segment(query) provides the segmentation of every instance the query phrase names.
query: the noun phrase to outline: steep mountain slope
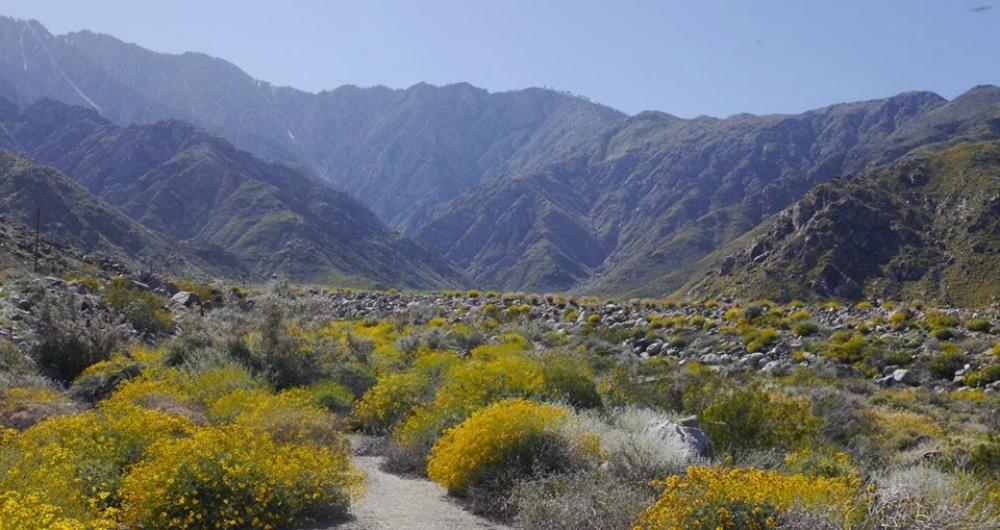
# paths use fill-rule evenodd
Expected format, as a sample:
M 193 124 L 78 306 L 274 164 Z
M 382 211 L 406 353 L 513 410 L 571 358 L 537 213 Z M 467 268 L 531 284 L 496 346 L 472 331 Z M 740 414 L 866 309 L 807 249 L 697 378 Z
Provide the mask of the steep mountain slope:
M 155 265 L 159 270 L 186 271 L 194 275 L 199 273 L 202 263 L 184 254 L 190 250 L 151 232 L 94 196 L 71 178 L 52 168 L 42 165 L 6 150 L 0 150 L 0 213 L 7 223 L 13 222 L 33 228 L 36 221 L 37 209 L 41 210 L 40 227 L 43 238 L 74 247 L 83 251 L 102 254 L 122 262 L 145 268 Z
M 166 121 L 144 126 L 117 127 L 89 109 L 46 100 L 21 108 L 7 104 L 0 116 L 0 144 L 52 165 L 74 177 L 88 189 L 146 227 L 180 240 L 216 245 L 235 255 L 261 278 L 284 273 L 293 279 L 401 287 L 439 287 L 463 282 L 460 275 L 452 267 L 409 240 L 386 229 L 371 212 L 346 195 L 321 182 L 286 166 L 265 162 L 204 131 L 179 121 Z
M 201 54 L 168 55 L 152 52 L 107 36 L 85 31 L 54 37 L 38 22 L 0 18 L 0 76 L 9 82 L 23 103 L 46 97 L 77 105 L 90 106 L 120 125 L 174 118 L 193 123 L 233 141 L 237 146 L 269 158 L 306 165 L 360 199 L 385 220 L 404 229 L 418 226 L 428 208 L 498 175 L 531 167 L 537 162 L 566 152 L 578 143 L 622 121 L 626 117 L 617 111 L 550 90 L 531 89 L 493 94 L 464 83 L 440 87 L 420 84 L 405 90 L 346 86 L 332 91 L 312 94 L 255 80 L 231 63 Z
M 671 292 L 687 281 L 688 267 L 803 196 L 810 189 L 837 176 L 859 172 L 925 144 L 951 139 L 1000 137 L 1000 88 L 980 87 L 950 102 L 930 93 L 909 93 L 882 100 L 837 105 L 792 116 L 734 116 L 724 120 L 709 118 L 683 120 L 660 113 L 643 113 L 578 148 L 575 153 L 526 176 L 503 178 L 469 191 L 439 209 L 431 221 L 417 232 L 418 240 L 464 267 L 482 284 L 500 288 L 542 290 L 575 289 L 603 293 L 662 294 Z M 531 248 L 561 248 L 565 263 L 557 263 Z M 586 255 L 564 251 L 585 240 Z M 517 271 L 546 271 L 528 279 Z M 549 221 L 558 210 L 558 225 Z
M 1000 300 L 1000 141 L 960 144 L 924 152 L 852 180 L 840 179 L 817 188 L 765 225 L 763 232 L 735 253 L 714 256 L 709 270 L 681 292 L 703 296 L 726 293 L 747 297 L 799 298 L 880 296 L 917 298 L 963 305 L 982 305 Z

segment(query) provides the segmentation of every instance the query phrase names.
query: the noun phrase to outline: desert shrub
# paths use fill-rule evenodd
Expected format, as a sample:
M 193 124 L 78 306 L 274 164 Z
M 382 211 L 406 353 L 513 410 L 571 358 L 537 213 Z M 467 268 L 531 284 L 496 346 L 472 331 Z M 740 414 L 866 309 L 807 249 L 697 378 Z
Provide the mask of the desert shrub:
M 428 477 L 444 487 L 452 494 L 465 495 L 471 487 L 501 479 L 500 489 L 513 486 L 513 480 L 539 473 L 555 471 L 566 465 L 567 444 L 559 436 L 559 425 L 568 418 L 569 412 L 563 407 L 537 403 L 521 399 L 501 401 L 474 413 L 459 425 L 445 432 L 432 448 L 427 465 Z
M 971 331 L 978 332 L 988 332 L 993 328 L 992 322 L 986 319 L 980 318 L 975 318 L 966 323 L 966 328 Z
M 105 287 L 102 297 L 102 302 L 117 313 L 121 315 L 139 332 L 156 335 L 171 332 L 174 328 L 174 318 L 172 313 L 164 307 L 166 300 L 149 291 L 139 288 L 133 287 L 127 279 L 119 277 L 113 279 L 111 283 Z
M 387 374 L 363 395 L 354 408 L 351 415 L 351 422 L 354 427 L 370 433 L 383 433 L 389 431 L 418 405 L 425 401 L 428 390 L 429 379 L 418 371 Z
M 862 334 L 858 333 L 838 332 L 832 335 L 829 343 L 823 353 L 826 356 L 844 363 L 856 363 L 864 360 L 871 355 L 871 346 Z
M 259 340 L 250 346 L 253 357 L 250 365 L 256 367 L 276 388 L 281 389 L 311 384 L 321 373 L 318 356 L 304 346 L 299 338 L 290 333 L 285 311 L 276 294 L 272 293 L 264 297 L 260 304 Z
M 105 361 L 101 361 L 90 366 L 74 379 L 70 388 L 71 395 L 78 399 L 92 403 L 96 402 L 107 397 L 124 382 L 139 376 L 142 372 L 144 364 L 130 357 L 120 354 L 115 354 Z
M 1000 475 L 1000 438 L 991 435 L 990 438 L 985 442 L 977 444 L 970 453 L 969 468 L 975 472 L 984 475 Z
M 817 450 L 810 448 L 803 449 L 791 453 L 786 456 L 784 462 L 785 468 L 791 473 L 817 477 L 853 477 L 858 476 L 858 468 L 849 454 L 837 450 L 829 447 L 825 447 Z
M 803 321 L 796 323 L 793 327 L 793 332 L 797 335 L 803 337 L 814 335 L 819 332 L 819 326 L 815 323 L 811 321 Z
M 927 367 L 936 377 L 946 379 L 952 379 L 957 371 L 963 368 L 966 361 L 966 357 L 962 351 L 946 350 L 933 355 L 927 362 Z
M 894 451 L 901 451 L 913 448 L 925 441 L 939 438 L 942 434 L 941 428 L 932 419 L 923 414 L 902 410 L 890 410 L 876 409 L 872 412 L 878 431 L 873 438 L 881 445 Z
M 732 392 L 717 399 L 701 412 L 699 418 L 704 429 L 717 447 L 733 451 L 742 451 L 765 448 L 796 448 L 804 446 L 814 439 L 821 423 L 813 414 L 809 404 L 804 398 L 792 397 L 750 388 Z
M 594 380 L 586 370 L 580 359 L 567 356 L 548 355 L 542 362 L 542 374 L 544 382 L 544 389 L 543 394 L 546 399 L 556 401 L 564 401 L 575 408 L 586 409 L 601 407 L 602 402 Z
M 4 338 L 0 338 L 0 373 L 19 374 L 23 374 L 32 371 L 33 366 L 29 358 L 25 356 L 13 342 Z
M 307 387 L 311 403 L 327 410 L 333 413 L 347 413 L 351 410 L 354 399 L 353 393 L 346 387 L 334 381 L 321 381 Z
M 506 398 L 536 396 L 544 391 L 544 376 L 542 368 L 537 360 L 518 355 L 505 355 L 480 359 L 475 359 L 458 364 L 448 370 L 442 378 L 442 383 L 435 394 L 431 407 L 442 414 L 456 414 L 463 418 L 473 411 L 494 401 Z
M 61 507 L 44 502 L 38 495 L 24 495 L 16 491 L 7 491 L 0 494 L 0 530 L 17 530 L 40 529 L 63 530 L 114 530 L 118 525 L 112 520 L 106 517 L 94 516 L 70 517 L 65 515 L 64 511 Z
M 746 352 L 758 352 L 769 346 L 779 338 L 780 334 L 775 328 L 759 328 L 748 325 L 740 326 L 739 333 L 745 344 Z
M 310 444 L 319 446 L 340 447 L 346 444 L 342 435 L 337 429 L 336 417 L 324 409 L 312 404 L 309 392 L 305 389 L 291 389 L 275 395 L 267 394 L 258 394 L 256 399 L 248 401 L 245 410 L 233 419 L 234 424 L 245 426 L 258 432 L 265 433 L 276 442 L 285 443 Z
M 864 512 L 860 514 L 862 529 L 904 528 L 908 530 L 964 530 L 998 528 L 1000 524 L 996 509 L 980 486 L 957 477 L 926 466 L 917 466 L 893 471 L 875 476 L 870 487 L 874 494 L 866 504 Z
M 201 428 L 191 437 L 152 446 L 146 459 L 132 468 L 122 486 L 123 507 L 122 520 L 132 527 L 177 528 L 261 528 L 290 527 L 329 519 L 346 514 L 350 501 L 360 492 L 363 476 L 351 466 L 345 449 L 280 443 L 265 434 L 238 425 L 219 428 Z
M 211 403 L 223 396 L 237 390 L 263 388 L 262 383 L 257 379 L 243 366 L 232 362 L 226 362 L 220 365 L 209 368 L 191 375 L 191 389 L 189 393 L 194 401 L 200 406 Z
M 930 332 L 931 336 L 938 340 L 948 340 L 954 338 L 955 334 L 952 329 L 948 328 L 933 328 Z
M 63 394 L 50 387 L 41 385 L 23 385 L 0 391 L 0 429 L 6 427 L 23 430 L 50 417 L 71 413 L 77 411 L 77 406 Z
M 628 407 L 613 411 L 606 420 L 591 413 L 578 415 L 564 424 L 564 433 L 582 447 L 592 446 L 587 452 L 596 465 L 616 476 L 634 483 L 645 483 L 654 478 L 665 476 L 682 471 L 694 456 L 691 450 L 681 437 L 672 418 L 661 412 L 646 408 Z
M 633 528 L 637 530 L 657 530 L 667 528 L 698 530 L 732 529 L 761 530 L 776 528 L 778 519 L 782 514 L 794 509 L 820 512 L 835 520 L 845 522 L 849 515 L 857 487 L 855 479 L 812 477 L 801 475 L 783 475 L 775 472 L 749 468 L 690 467 L 685 476 L 676 476 L 659 483 L 664 492 L 640 517 Z
M 515 487 L 510 500 L 516 513 L 514 522 L 516 527 L 537 530 L 575 530 L 580 529 L 627 530 L 654 498 L 651 488 L 635 484 L 601 471 L 585 471 L 576 473 L 551 475 L 521 482 Z
M 95 309 L 86 314 L 80 310 L 82 300 L 75 294 L 68 294 L 58 297 L 45 295 L 36 305 L 34 325 L 38 339 L 32 350 L 32 355 L 38 364 L 54 370 L 63 381 L 71 381 L 90 365 L 109 358 L 127 339 L 127 331 L 120 321 L 109 312 Z
M 924 318 L 926 325 L 931 328 L 951 328 L 960 325 L 960 319 L 956 316 L 941 312 L 935 311 L 929 311 L 925 313 Z
M 150 445 L 158 441 L 170 443 L 192 431 L 193 425 L 183 417 L 131 406 L 102 407 L 98 410 L 51 418 L 35 425 L 0 446 L 0 490 L 18 492 L 26 496 L 35 496 L 41 503 L 57 506 L 65 516 L 85 519 L 99 516 L 101 510 L 116 506 L 120 501 L 118 490 L 126 471 L 141 459 Z
M 989 363 L 976 370 L 969 372 L 965 375 L 965 385 L 973 387 L 980 387 L 985 386 L 1000 380 L 1000 363 Z
M 906 327 L 912 318 L 912 313 L 906 307 L 901 309 L 897 310 L 891 314 L 889 320 L 893 327 L 898 330 Z

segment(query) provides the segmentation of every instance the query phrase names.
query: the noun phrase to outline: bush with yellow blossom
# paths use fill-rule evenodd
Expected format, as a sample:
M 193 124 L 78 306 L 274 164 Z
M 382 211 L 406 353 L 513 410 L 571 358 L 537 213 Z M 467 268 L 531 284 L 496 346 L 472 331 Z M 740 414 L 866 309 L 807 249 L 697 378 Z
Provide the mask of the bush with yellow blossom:
M 566 408 L 555 405 L 538 403 L 522 399 L 501 401 L 476 412 L 459 425 L 445 432 L 432 448 L 427 467 L 428 477 L 448 489 L 450 493 L 464 495 L 471 486 L 495 478 L 498 474 L 527 474 L 540 468 L 558 466 L 565 446 L 560 437 L 560 426 L 570 413 Z
M 351 499 L 361 494 L 363 477 L 351 464 L 345 449 L 307 445 L 278 443 L 268 435 L 243 426 L 232 426 L 200 428 L 192 437 L 155 444 L 145 459 L 131 470 L 122 487 L 122 522 L 133 527 L 170 529 L 207 528 L 259 529 L 282 528 L 320 521 L 344 515 Z
M 656 484 L 664 489 L 657 501 L 645 511 L 632 530 L 684 529 L 689 530 L 768 530 L 776 528 L 780 516 L 790 510 L 815 510 L 836 521 L 843 523 L 848 519 L 860 482 L 853 478 L 812 477 L 804 475 L 783 475 L 776 472 L 750 468 L 690 467 L 685 476 L 675 476 Z

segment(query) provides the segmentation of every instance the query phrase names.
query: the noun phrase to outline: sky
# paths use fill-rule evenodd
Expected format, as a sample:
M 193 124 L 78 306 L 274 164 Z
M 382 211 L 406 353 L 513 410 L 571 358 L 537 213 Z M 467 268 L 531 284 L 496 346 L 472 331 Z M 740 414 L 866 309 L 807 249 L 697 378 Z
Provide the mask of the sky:
M 1000 84 L 1000 0 L 692 0 L 688 1 L 486 0 L 299 0 L 271 1 L 247 0 L 0 0 L 0 15 L 38 19 L 55 35 L 87 28 L 160 52 L 199 51 L 229 60 L 256 78 L 314 92 L 347 84 L 404 88 L 423 81 L 437 85 L 463 81 L 495 91 L 538 86 L 568 91 L 633 114 L 643 110 L 658 110 L 684 117 L 797 112 L 834 103 L 884 97 L 911 90 L 931 90 L 949 99 L 978 84 Z

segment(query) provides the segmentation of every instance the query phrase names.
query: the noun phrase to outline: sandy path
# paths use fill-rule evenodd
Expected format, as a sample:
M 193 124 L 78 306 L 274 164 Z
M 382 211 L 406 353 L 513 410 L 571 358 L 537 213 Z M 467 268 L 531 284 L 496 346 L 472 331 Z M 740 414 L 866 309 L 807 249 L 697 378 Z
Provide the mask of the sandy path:
M 381 471 L 378 466 L 385 458 L 374 456 L 353 456 L 353 462 L 367 475 L 368 495 L 351 509 L 352 519 L 329 530 L 422 530 L 465 530 L 470 529 L 509 530 L 507 527 L 493 523 L 466 511 L 447 497 L 445 491 L 437 485 L 424 479 L 398 476 Z

